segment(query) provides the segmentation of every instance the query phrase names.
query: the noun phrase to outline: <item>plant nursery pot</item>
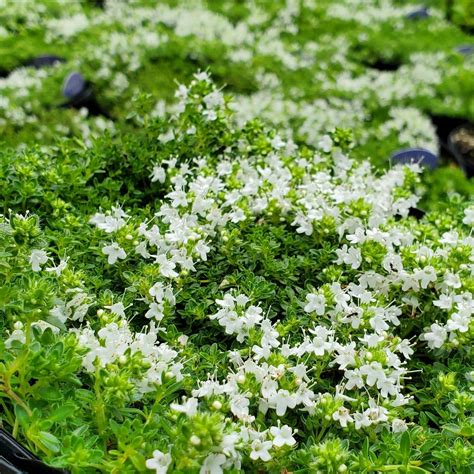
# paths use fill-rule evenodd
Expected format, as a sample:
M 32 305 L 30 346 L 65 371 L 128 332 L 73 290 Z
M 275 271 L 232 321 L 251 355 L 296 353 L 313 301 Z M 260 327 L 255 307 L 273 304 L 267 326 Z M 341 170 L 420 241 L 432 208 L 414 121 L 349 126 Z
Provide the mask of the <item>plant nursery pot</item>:
M 369 68 L 374 69 L 381 71 L 395 71 L 399 69 L 402 64 L 400 61 L 394 60 L 391 61 L 383 59 L 377 59 L 377 60 L 365 63 Z
M 62 90 L 64 97 L 70 100 L 73 100 L 79 97 L 85 93 L 87 86 L 85 78 L 78 72 L 73 72 L 68 75 L 64 81 Z
M 466 123 L 456 128 L 449 134 L 448 141 L 448 146 L 449 150 L 456 159 L 459 165 L 463 170 L 469 179 L 474 176 L 474 125 L 470 123 Z
M 417 163 L 428 168 L 433 169 L 437 167 L 439 160 L 437 156 L 428 150 L 423 148 L 406 148 L 408 149 L 403 149 L 396 152 L 391 155 L 390 161 L 393 165 L 398 164 L 410 164 Z
M 69 74 L 64 81 L 62 91 L 63 96 L 67 99 L 67 102 L 63 103 L 61 107 L 74 108 L 79 109 L 83 107 L 87 109 L 91 115 L 102 115 L 108 118 L 110 118 L 109 114 L 100 106 L 95 97 L 92 87 L 79 72 L 74 72 Z
M 44 54 L 25 62 L 25 66 L 30 66 L 38 69 L 52 66 L 56 64 L 65 62 L 64 58 L 55 55 L 49 54 Z
M 432 123 L 435 128 L 439 143 L 442 148 L 448 152 L 451 153 L 448 147 L 448 139 L 449 135 L 453 130 L 466 122 L 465 118 L 449 116 L 445 115 L 440 115 L 430 114 L 430 118 Z
M 415 10 L 411 12 L 406 15 L 406 18 L 410 20 L 416 20 L 425 19 L 431 16 L 428 7 L 422 7 L 420 8 Z
M 43 463 L 32 453 L 18 442 L 8 433 L 0 428 L 0 473 L 5 474 L 69 474 L 64 470 L 51 467 Z
M 474 45 L 461 45 L 457 47 L 456 46 L 455 51 L 465 56 L 469 56 L 473 54 L 474 54 Z
M 426 214 L 426 211 L 423 210 L 418 208 L 410 208 L 408 214 L 410 216 L 414 217 L 418 220 L 422 219 Z

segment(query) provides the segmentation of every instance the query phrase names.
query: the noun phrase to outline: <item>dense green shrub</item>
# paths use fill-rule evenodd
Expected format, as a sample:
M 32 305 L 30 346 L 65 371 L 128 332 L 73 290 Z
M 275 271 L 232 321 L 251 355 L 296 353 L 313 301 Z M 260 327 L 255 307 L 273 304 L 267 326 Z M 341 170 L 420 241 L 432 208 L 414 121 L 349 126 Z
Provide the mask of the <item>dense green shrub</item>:
M 468 472 L 472 463 L 472 384 L 473 242 L 474 206 L 460 198 L 418 220 L 407 213 L 417 204 L 420 179 L 418 166 L 396 168 L 381 174 L 373 173 L 368 164 L 350 160 L 350 134 L 338 128 L 317 151 L 297 146 L 255 120 L 236 128 L 228 99 L 201 72 L 188 87 L 182 86 L 176 114 L 165 119 L 137 116 L 144 124 L 139 133 L 123 134 L 119 142 L 106 135 L 87 149 L 70 142 L 46 151 L 33 148 L 2 154 L 2 188 L 7 191 L 0 233 L 3 251 L 1 301 L 3 335 L 0 369 L 3 425 L 47 462 L 78 472 L 166 472 L 361 472 L 393 470 L 400 472 Z

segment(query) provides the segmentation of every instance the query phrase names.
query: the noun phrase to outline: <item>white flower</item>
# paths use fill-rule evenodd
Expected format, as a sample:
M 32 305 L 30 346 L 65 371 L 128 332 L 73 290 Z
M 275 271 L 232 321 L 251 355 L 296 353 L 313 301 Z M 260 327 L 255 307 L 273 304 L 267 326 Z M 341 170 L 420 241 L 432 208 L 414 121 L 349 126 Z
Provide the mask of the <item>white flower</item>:
M 273 445 L 277 447 L 281 447 L 285 445 L 292 446 L 297 443 L 293 435 L 292 429 L 287 424 L 281 427 L 273 426 L 270 428 L 270 432 L 273 437 Z
M 153 453 L 153 458 L 146 460 L 146 467 L 151 470 L 155 470 L 155 474 L 166 474 L 171 463 L 171 456 L 169 453 L 165 454 L 158 450 L 154 450 Z
M 350 247 L 349 249 L 345 243 L 342 248 L 335 251 L 338 257 L 337 263 L 339 264 L 344 263 L 351 266 L 354 270 L 355 269 L 359 268 L 362 262 L 362 258 L 360 250 L 358 248 Z
M 304 311 L 309 313 L 314 311 L 318 315 L 323 315 L 325 310 L 325 305 L 326 301 L 323 295 L 309 293 L 306 297 L 307 303 L 304 308 Z
M 227 458 L 224 454 L 211 454 L 207 456 L 200 470 L 200 474 L 221 474 L 224 472 L 222 466 L 226 462 Z
M 462 222 L 467 225 L 469 225 L 474 226 L 474 207 L 473 207 L 466 209 L 464 212 L 465 216 Z
M 221 443 L 221 448 L 224 454 L 227 456 L 236 458 L 238 456 L 237 451 L 235 447 L 236 444 L 240 439 L 239 435 L 235 433 L 231 433 L 231 434 L 224 435 L 222 440 Z
M 446 340 L 447 336 L 447 330 L 443 327 L 435 323 L 430 326 L 431 331 L 427 332 L 422 335 L 423 339 L 428 342 L 428 346 L 433 349 L 434 348 L 440 348 Z
M 403 354 L 406 359 L 409 359 L 410 357 L 414 352 L 414 350 L 410 347 L 409 342 L 408 340 L 404 339 L 397 345 L 396 350 L 399 352 Z
M 249 407 L 250 403 L 249 399 L 244 396 L 240 394 L 236 394 L 231 398 L 230 403 L 230 407 L 231 411 L 234 415 L 240 419 L 245 418 L 249 413 Z
M 109 309 L 111 313 L 115 314 L 122 317 L 123 318 L 125 318 L 125 308 L 122 302 L 120 302 L 118 303 L 113 304 L 110 306 L 105 306 L 105 308 Z
M 389 325 L 386 323 L 385 318 L 385 314 L 382 308 L 375 308 L 375 315 L 371 318 L 370 318 L 369 322 L 374 331 L 379 334 L 380 333 L 389 329 Z
M 372 422 L 369 417 L 367 412 L 360 413 L 358 412 L 354 414 L 354 417 L 355 427 L 358 431 L 361 427 L 366 427 L 371 426 Z
M 348 241 L 352 244 L 363 243 L 366 239 L 365 232 L 364 228 L 360 227 L 358 227 L 354 232 L 353 234 L 348 234 L 346 237 Z
M 456 289 L 461 287 L 461 281 L 458 275 L 455 274 L 451 272 L 446 272 L 445 276 L 444 277 L 444 283 L 449 287 L 456 288 Z
M 331 151 L 333 145 L 333 141 L 329 135 L 323 135 L 319 142 L 318 143 L 318 148 L 327 153 Z
M 388 398 L 389 395 L 393 396 L 397 394 L 398 392 L 398 387 L 391 378 L 389 378 L 383 377 L 385 378 L 380 378 L 377 382 L 377 387 L 380 391 L 380 393 L 384 398 Z
M 53 272 L 57 275 L 55 276 L 59 276 L 66 267 L 67 265 L 67 259 L 65 260 L 60 260 L 60 263 L 56 266 L 53 265 L 52 267 L 46 268 L 46 271 L 49 272 Z
M 392 422 L 392 431 L 395 433 L 403 432 L 407 430 L 409 428 L 408 427 L 405 421 L 401 419 L 395 418 Z
M 345 376 L 347 379 L 346 388 L 350 390 L 354 387 L 361 388 L 364 386 L 364 383 L 359 369 L 356 369 L 352 370 L 346 370 L 345 372 Z
M 283 416 L 286 412 L 288 408 L 294 408 L 296 405 L 296 400 L 294 396 L 287 391 L 289 390 L 281 389 L 269 399 L 270 403 L 275 406 L 276 410 L 276 414 L 279 416 Z
M 163 305 L 159 304 L 155 302 L 151 302 L 153 303 L 150 303 L 148 311 L 145 313 L 145 317 L 149 319 L 153 318 L 157 321 L 161 321 L 164 315 L 163 310 Z
M 382 264 L 384 269 L 388 272 L 399 272 L 403 270 L 403 263 L 401 257 L 394 253 L 390 252 L 388 253 L 387 253 L 383 260 Z
M 450 331 L 458 330 L 463 333 L 468 331 L 471 319 L 469 315 L 465 313 L 453 313 L 448 321 L 447 320 L 446 328 Z
M 338 409 L 338 410 L 334 412 L 332 416 L 333 420 L 338 421 L 343 428 L 347 427 L 348 422 L 352 423 L 354 420 L 350 413 L 348 409 L 342 406 Z
M 258 439 L 256 439 L 252 442 L 251 447 L 252 451 L 250 453 L 250 457 L 252 460 L 256 460 L 260 459 L 265 462 L 271 460 L 271 456 L 269 452 L 273 444 L 271 441 L 265 441 L 263 442 Z
M 458 232 L 454 231 L 450 232 L 444 232 L 441 238 L 439 242 L 450 245 L 455 245 L 457 244 L 459 240 L 459 236 Z
M 335 362 L 339 365 L 340 369 L 345 369 L 349 365 L 354 365 L 355 363 L 356 350 L 355 349 L 356 345 L 354 341 L 345 346 L 339 345 L 336 349 L 337 355 L 335 358 Z
M 127 255 L 125 251 L 115 242 L 110 245 L 103 247 L 102 250 L 103 253 L 108 256 L 108 263 L 112 265 L 119 259 L 125 259 Z
M 111 211 L 108 211 L 107 214 L 97 213 L 89 219 L 89 223 L 96 225 L 99 229 L 103 230 L 108 233 L 114 232 L 122 228 L 126 223 L 125 219 L 129 217 L 120 207 L 112 207 Z
M 169 404 L 171 409 L 180 413 L 185 413 L 188 417 L 192 417 L 193 416 L 197 413 L 198 403 L 198 399 L 193 397 L 192 397 L 188 399 L 182 404 L 183 405 L 173 403 Z
M 285 143 L 278 134 L 271 140 L 271 144 L 274 149 L 278 150 L 284 147 L 285 145 Z
M 385 380 L 386 376 L 381 364 L 378 362 L 371 362 L 370 364 L 364 365 L 360 368 L 360 372 L 362 375 L 366 375 L 366 381 L 367 385 L 372 386 L 377 383 L 377 381 L 381 380 Z
M 43 250 L 38 250 L 36 249 L 31 252 L 29 259 L 29 262 L 31 265 L 33 271 L 36 272 L 41 271 L 41 265 L 45 264 L 49 259 L 47 252 Z
M 422 288 L 425 289 L 428 287 L 429 283 L 434 282 L 437 280 L 436 272 L 434 268 L 431 266 L 426 266 L 421 270 L 417 270 L 414 275 L 417 280 L 419 280 Z
M 203 261 L 207 261 L 207 255 L 210 250 L 210 248 L 203 240 L 199 240 L 196 244 L 194 249 L 199 256 Z
M 369 407 L 364 413 L 370 421 L 372 423 L 383 422 L 387 421 L 388 410 L 382 406 L 378 406 L 376 402 L 372 398 L 369 401 Z
M 157 165 L 156 164 L 153 168 L 151 175 L 150 173 L 151 181 L 151 182 L 155 182 L 157 181 L 161 183 L 164 183 L 166 178 L 166 174 L 165 169 Z
M 238 306 L 245 306 L 250 300 L 247 296 L 243 294 L 240 294 L 235 297 L 235 302 L 237 305 Z M 260 311 L 258 312 L 261 312 L 261 310 L 259 307 Z M 251 306 L 254 308 L 256 307 Z
M 177 266 L 176 265 L 172 260 L 168 260 L 164 254 L 156 255 L 155 262 L 160 265 L 160 274 L 167 278 L 176 278 L 179 274 L 173 269 Z
M 446 309 L 449 310 L 452 308 L 453 300 L 452 296 L 444 294 L 441 294 L 438 300 L 433 300 L 433 305 L 438 307 L 442 309 Z

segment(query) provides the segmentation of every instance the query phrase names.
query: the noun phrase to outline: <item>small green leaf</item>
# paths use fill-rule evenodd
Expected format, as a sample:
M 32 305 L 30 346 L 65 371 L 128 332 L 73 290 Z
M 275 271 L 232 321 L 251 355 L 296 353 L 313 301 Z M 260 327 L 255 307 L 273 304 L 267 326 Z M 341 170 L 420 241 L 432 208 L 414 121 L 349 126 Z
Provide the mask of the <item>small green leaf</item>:
M 406 431 L 402 434 L 400 442 L 400 452 L 402 456 L 405 463 L 409 463 L 408 462 L 410 455 L 410 448 L 411 444 L 410 435 L 408 431 Z
M 54 453 L 57 453 L 60 449 L 60 441 L 55 436 L 50 433 L 44 431 L 40 431 L 37 436 L 37 440 L 48 450 Z

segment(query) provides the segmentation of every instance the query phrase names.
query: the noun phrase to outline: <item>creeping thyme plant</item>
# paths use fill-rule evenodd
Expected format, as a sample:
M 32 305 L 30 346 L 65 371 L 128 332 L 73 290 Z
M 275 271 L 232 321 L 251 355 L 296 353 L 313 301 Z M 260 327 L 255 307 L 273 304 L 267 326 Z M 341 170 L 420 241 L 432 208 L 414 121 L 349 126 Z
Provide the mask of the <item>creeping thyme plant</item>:
M 443 2 L 431 1 L 429 18 L 409 19 L 420 4 L 385 0 L 242 2 L 106 2 L 101 10 L 92 2 L 5 2 L 0 3 L 1 71 L 0 128 L 5 145 L 0 151 L 0 426 L 48 464 L 73 473 L 370 473 L 470 473 L 474 462 L 474 370 L 472 348 L 474 336 L 474 186 L 458 169 L 443 167 L 433 173 L 416 165 L 389 167 L 388 156 L 396 148 L 414 144 L 438 152 L 437 136 L 429 115 L 473 118 L 473 59 L 454 50 L 470 37 L 444 18 Z M 88 111 L 59 107 L 61 80 L 76 68 L 94 85 L 94 94 L 111 116 L 90 116 Z M 20 65 L 47 47 L 66 61 L 41 70 Z M 375 62 L 400 62 L 397 70 L 377 70 Z M 467 13 L 459 21 L 460 2 L 456 2 L 457 24 L 470 23 Z
M 137 115 L 144 95 L 151 94 L 152 100 L 146 102 L 150 118 L 163 117 L 173 106 L 176 81 L 188 83 L 196 70 L 209 70 L 215 82 L 235 96 L 235 120 L 241 125 L 255 118 L 277 128 L 283 138 L 314 147 L 327 134 L 337 128 L 351 128 L 353 135 L 353 158 L 367 160 L 384 169 L 392 152 L 400 147 L 421 146 L 436 154 L 441 151 L 435 132 L 440 119 L 474 120 L 474 57 L 470 32 L 473 20 L 470 0 L 271 0 L 243 1 L 229 0 L 134 0 L 125 2 L 118 0 L 1 0 L 0 8 L 0 137 L 8 145 L 19 149 L 27 144 L 51 146 L 61 137 L 74 137 L 86 146 L 102 134 L 120 135 L 123 123 L 132 130 L 140 126 Z M 474 195 L 474 185 L 465 181 L 459 168 L 447 168 L 424 178 L 424 185 L 432 191 L 422 201 L 424 207 L 434 207 L 453 192 L 466 196 Z M 66 100 L 61 93 L 62 82 L 72 71 L 79 71 L 89 83 L 103 115 L 84 108 L 76 109 L 65 107 Z M 46 53 L 62 59 L 52 66 L 37 69 L 31 66 L 31 60 Z
M 179 85 L 174 113 L 165 119 L 142 118 L 146 126 L 117 143 L 106 136 L 88 148 L 27 149 L 15 159 L 6 155 L 1 163 L 6 208 L 1 222 L 2 260 L 2 331 L 0 376 L 3 425 L 48 463 L 77 472 L 377 472 L 468 472 L 472 463 L 472 355 L 474 298 L 474 206 L 459 198 L 442 212 L 431 212 L 419 221 L 409 214 L 420 198 L 417 191 L 421 171 L 417 164 L 375 173 L 368 163 L 351 159 L 351 134 L 338 128 L 316 149 L 299 146 L 254 119 L 239 128 L 232 119 L 232 104 L 205 73 L 198 73 L 188 85 Z

